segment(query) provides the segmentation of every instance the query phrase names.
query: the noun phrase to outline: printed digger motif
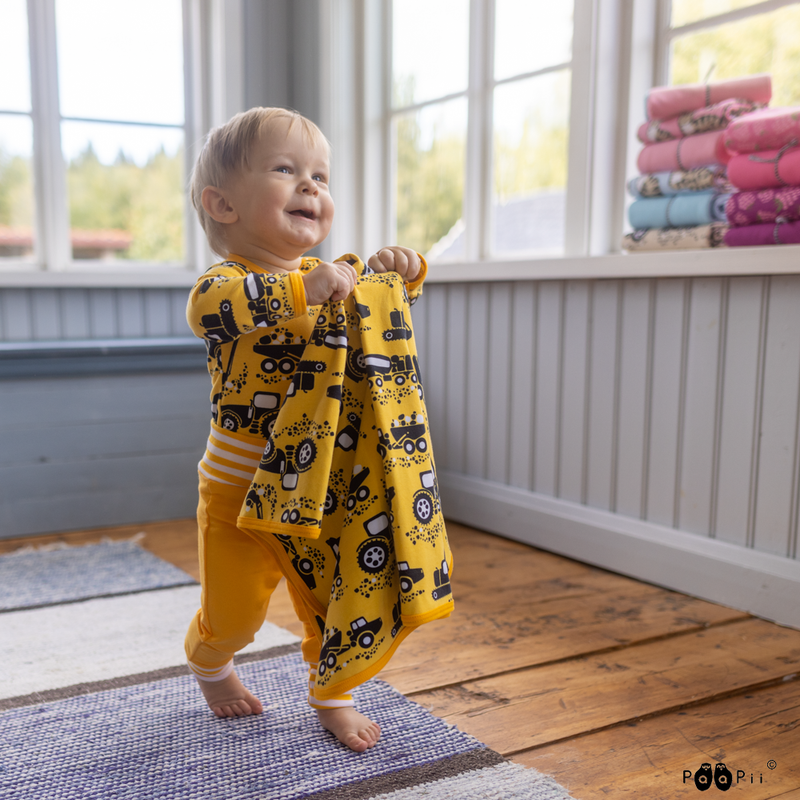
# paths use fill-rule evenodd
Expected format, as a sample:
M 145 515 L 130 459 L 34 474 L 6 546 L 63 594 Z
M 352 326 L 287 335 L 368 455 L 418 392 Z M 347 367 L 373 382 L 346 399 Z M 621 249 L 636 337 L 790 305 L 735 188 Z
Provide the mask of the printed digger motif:
M 265 540 L 277 554 L 286 577 L 300 593 L 317 624 L 321 648 L 313 696 L 319 700 L 337 697 L 367 680 L 383 668 L 402 639 L 418 625 L 450 615 L 453 605 L 450 584 L 452 560 L 442 515 L 407 295 L 402 280 L 396 273 L 375 274 L 353 255 L 347 257 L 361 275 L 354 293 L 344 301 L 324 304 L 297 368 L 238 519 L 238 527 Z

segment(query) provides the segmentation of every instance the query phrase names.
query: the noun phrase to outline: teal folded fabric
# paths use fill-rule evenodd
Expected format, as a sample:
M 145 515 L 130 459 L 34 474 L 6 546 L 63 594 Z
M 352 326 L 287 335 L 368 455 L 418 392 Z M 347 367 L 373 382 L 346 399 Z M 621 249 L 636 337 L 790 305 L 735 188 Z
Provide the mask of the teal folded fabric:
M 628 209 L 629 222 L 634 229 L 682 227 L 706 225 L 712 222 L 725 220 L 725 205 L 730 195 L 710 192 L 694 192 L 667 197 L 645 198 L 634 201 Z

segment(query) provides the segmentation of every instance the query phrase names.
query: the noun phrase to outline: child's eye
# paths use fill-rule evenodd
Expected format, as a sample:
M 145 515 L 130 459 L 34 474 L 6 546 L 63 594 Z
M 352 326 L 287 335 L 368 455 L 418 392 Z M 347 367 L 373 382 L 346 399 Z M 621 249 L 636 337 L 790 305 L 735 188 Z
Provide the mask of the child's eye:
M 325 176 L 317 174 L 318 175 L 314 175 L 312 179 L 319 182 L 326 183 L 327 181 Z
M 288 167 L 284 166 L 279 166 L 281 167 L 277 167 L 275 171 L 280 172 L 287 174 L 291 173 L 290 172 L 290 169 Z

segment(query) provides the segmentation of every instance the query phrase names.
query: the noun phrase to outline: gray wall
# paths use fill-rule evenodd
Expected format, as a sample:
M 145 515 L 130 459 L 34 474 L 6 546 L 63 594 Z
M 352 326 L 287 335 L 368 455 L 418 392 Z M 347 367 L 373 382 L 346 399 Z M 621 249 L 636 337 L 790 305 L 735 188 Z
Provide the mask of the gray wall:
M 423 343 L 423 361 L 432 435 L 439 468 L 792 559 L 798 559 L 798 524 L 800 364 L 800 277 L 777 277 L 528 282 L 429 286 L 414 310 L 415 326 Z

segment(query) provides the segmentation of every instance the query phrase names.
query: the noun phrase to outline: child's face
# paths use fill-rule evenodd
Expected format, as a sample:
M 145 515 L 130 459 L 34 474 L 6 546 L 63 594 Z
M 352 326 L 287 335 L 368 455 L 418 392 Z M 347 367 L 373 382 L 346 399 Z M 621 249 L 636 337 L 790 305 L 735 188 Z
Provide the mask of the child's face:
M 310 144 L 299 124 L 287 132 L 285 127 L 264 134 L 254 143 L 250 155 L 250 170 L 244 170 L 231 179 L 225 190 L 238 219 L 226 229 L 226 240 L 231 252 L 247 255 L 257 248 L 263 260 L 269 262 L 269 254 L 284 262 L 296 260 L 325 239 L 330 230 L 334 212 L 334 204 L 329 192 L 329 157 L 325 142 Z

